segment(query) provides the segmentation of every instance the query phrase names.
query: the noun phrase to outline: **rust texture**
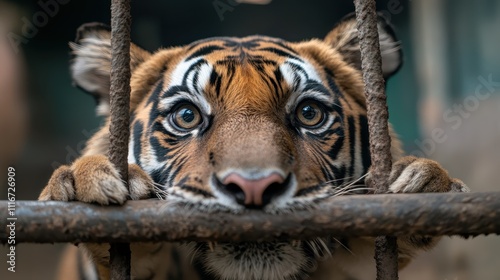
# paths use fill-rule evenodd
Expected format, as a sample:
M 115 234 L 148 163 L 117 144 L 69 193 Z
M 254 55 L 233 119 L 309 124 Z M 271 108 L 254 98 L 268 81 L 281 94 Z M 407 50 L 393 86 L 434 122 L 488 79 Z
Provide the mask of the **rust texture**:
M 370 147 L 372 166 L 370 170 L 372 177 L 377 179 L 371 181 L 371 187 L 375 188 L 377 193 L 385 193 L 388 185 L 388 180 L 392 166 L 391 147 L 391 139 L 389 134 L 388 121 L 388 109 L 386 104 L 385 83 L 382 72 L 381 58 L 377 25 L 377 17 L 374 0 L 355 0 L 358 33 L 360 44 L 361 57 L 364 85 L 365 83 L 365 94 L 367 102 L 367 112 L 369 129 Z
M 381 280 L 398 279 L 398 253 L 397 238 L 393 236 L 380 236 L 375 239 L 375 257 L 377 269 L 377 275 L 376 279 Z
M 129 127 L 129 121 L 130 84 L 130 79 L 131 75 L 130 68 L 130 26 L 131 22 L 130 15 L 130 0 L 112 0 L 112 19 L 111 24 L 112 28 L 111 35 L 112 59 L 111 69 L 110 110 L 111 117 L 110 128 L 110 143 L 109 156 L 110 160 L 118 169 L 123 180 L 127 182 L 128 174 L 128 164 L 127 159 L 128 155 Z
M 130 0 L 112 0 L 111 5 L 111 52 L 112 56 L 111 67 L 110 110 L 111 119 L 110 124 L 110 142 L 109 157 L 111 162 L 117 167 L 123 181 L 128 182 L 128 162 L 129 122 L 130 84 L 131 71 L 130 68 L 130 28 L 131 24 L 130 5 Z M 110 253 L 110 275 L 112 280 L 130 279 L 130 264 L 131 254 L 129 245 L 126 243 L 120 243 L 116 244 L 111 244 Z
M 500 192 L 484 193 L 406 194 L 371 195 L 355 195 L 330 198 L 318 203 L 316 209 L 294 211 L 294 215 L 287 214 L 279 215 L 267 214 L 259 210 L 249 210 L 241 214 L 234 214 L 229 212 L 207 213 L 190 209 L 185 205 L 177 205 L 172 202 L 157 200 L 129 201 L 123 206 L 101 206 L 75 202 L 54 202 L 18 201 L 16 207 L 16 241 L 45 243 L 62 242 L 130 242 L 163 241 L 259 241 L 281 239 L 306 239 L 322 236 L 376 236 L 389 234 L 398 235 L 450 235 L 475 236 L 481 234 L 500 234 Z M 8 229 L 5 225 L 8 212 L 7 201 L 0 201 L 0 243 L 7 243 Z
M 390 150 L 391 146 L 391 139 L 389 134 L 388 121 L 388 110 L 386 102 L 385 87 L 385 83 L 382 72 L 382 62 L 379 43 L 379 36 L 377 27 L 376 0 L 354 0 L 359 41 L 360 41 L 361 62 L 367 102 L 367 113 L 369 129 L 370 147 L 372 167 L 370 168 L 371 178 L 376 178 L 376 180 L 367 180 L 368 187 L 375 189 L 375 193 L 385 193 L 392 165 L 392 159 Z M 377 272 L 376 280 L 394 280 L 398 279 L 398 254 L 396 238 L 387 236 L 381 236 L 376 238 L 375 245 L 375 257 Z

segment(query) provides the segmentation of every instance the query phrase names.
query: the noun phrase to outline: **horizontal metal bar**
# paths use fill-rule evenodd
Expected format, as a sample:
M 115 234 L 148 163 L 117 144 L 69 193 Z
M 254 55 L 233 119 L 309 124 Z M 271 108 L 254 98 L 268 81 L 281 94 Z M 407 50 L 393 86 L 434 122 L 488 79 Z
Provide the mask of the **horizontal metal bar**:
M 241 214 L 223 212 L 210 214 L 183 206 L 160 200 L 129 201 L 123 206 L 100 206 L 74 202 L 51 202 L 17 201 L 15 205 L 15 221 L 9 220 L 8 204 L 5 200 L 0 202 L 0 243 L 6 243 L 11 232 L 8 223 L 15 222 L 15 242 L 33 242 L 42 243 L 65 242 L 135 242 L 158 241 L 202 241 L 206 240 L 221 241 L 259 241 L 277 239 L 306 239 L 314 237 L 330 235 L 339 236 L 364 236 L 421 234 L 426 235 L 461 235 L 500 234 L 500 192 L 485 193 L 419 194 L 354 195 L 332 198 L 318 203 L 314 210 L 299 210 L 292 213 L 276 215 L 268 214 L 258 210 L 248 210 Z

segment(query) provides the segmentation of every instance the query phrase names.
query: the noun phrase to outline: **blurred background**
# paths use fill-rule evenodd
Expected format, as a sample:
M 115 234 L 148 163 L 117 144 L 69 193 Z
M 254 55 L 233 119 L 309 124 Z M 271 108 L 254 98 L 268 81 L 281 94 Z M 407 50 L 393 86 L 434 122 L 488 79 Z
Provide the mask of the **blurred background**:
M 500 0 L 428 0 L 408 1 L 377 1 L 378 10 L 391 20 L 402 43 L 405 59 L 403 69 L 387 83 L 390 119 L 409 153 L 438 160 L 456 177 L 463 179 L 473 191 L 500 191 L 497 178 L 500 168 Z M 69 53 L 68 42 L 74 39 L 76 29 L 83 23 L 97 21 L 110 24 L 110 1 L 94 0 L 0 0 L 0 199 L 6 199 L 6 166 L 15 166 L 17 185 L 16 199 L 35 200 L 56 166 L 70 163 L 76 158 L 87 140 L 104 120 L 95 116 L 94 99 L 72 86 L 68 69 Z M 183 45 L 202 38 L 221 35 L 236 36 L 259 34 L 274 36 L 293 41 L 324 37 L 341 17 L 355 10 L 351 1 L 300 0 L 261 0 L 261 6 L 225 0 L 142 0 L 132 2 L 132 37 L 134 42 L 151 52 L 161 46 Z M 423 254 L 400 274 L 400 279 L 500 280 L 500 237 L 485 236 L 467 240 L 445 237 L 436 250 Z M 6 247 L 0 246 L 0 279 L 53 279 L 63 245 L 44 245 L 22 244 L 17 247 L 17 273 L 7 272 Z

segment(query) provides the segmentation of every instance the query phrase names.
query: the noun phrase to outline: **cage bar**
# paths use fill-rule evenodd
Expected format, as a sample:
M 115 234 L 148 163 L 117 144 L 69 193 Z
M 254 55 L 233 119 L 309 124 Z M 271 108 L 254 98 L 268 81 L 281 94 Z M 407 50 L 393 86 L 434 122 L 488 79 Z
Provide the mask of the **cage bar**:
M 18 201 L 16 209 L 16 242 L 52 243 L 57 242 L 147 242 L 170 241 L 216 241 L 227 242 L 306 239 L 331 236 L 341 237 L 345 236 L 414 235 L 450 235 L 473 236 L 484 234 L 500 234 L 500 192 L 495 192 L 477 193 L 353 195 L 330 198 L 318 203 L 315 209 L 296 210 L 292 213 L 268 214 L 258 210 L 247 210 L 239 214 L 228 212 L 204 213 L 186 205 L 160 200 L 128 201 L 122 206 L 101 206 L 75 202 L 54 202 Z M 8 214 L 6 201 L 1 201 L 0 206 L 0 222 L 5 223 Z M 0 234 L 0 243 L 7 243 L 9 233 L 3 224 Z
M 108 154 L 110 160 L 117 169 L 120 174 L 122 180 L 128 185 L 128 153 L 130 118 L 129 114 L 130 94 L 131 90 L 130 85 L 131 72 L 130 65 L 130 31 L 131 27 L 130 0 L 111 0 L 111 62 L 110 85 L 110 146 Z M 131 253 L 129 243 L 112 243 L 109 250 L 110 254 L 110 276 L 111 280 L 127 280 L 131 278 L 130 271 Z
M 392 166 L 391 145 L 391 138 L 389 134 L 388 121 L 388 110 L 386 102 L 385 86 L 385 82 L 382 71 L 382 60 L 380 50 L 378 29 L 377 25 L 376 0 L 354 0 L 359 41 L 363 79 L 365 86 L 365 93 L 367 104 L 367 113 L 369 132 L 371 160 L 372 164 L 370 171 L 372 178 L 376 178 L 376 180 L 367 180 L 367 185 L 376 191 L 374 193 L 386 193 L 388 184 L 388 180 Z M 375 243 L 375 256 L 377 276 L 377 280 L 398 280 L 398 258 L 397 239 L 392 236 L 381 236 L 376 238 Z

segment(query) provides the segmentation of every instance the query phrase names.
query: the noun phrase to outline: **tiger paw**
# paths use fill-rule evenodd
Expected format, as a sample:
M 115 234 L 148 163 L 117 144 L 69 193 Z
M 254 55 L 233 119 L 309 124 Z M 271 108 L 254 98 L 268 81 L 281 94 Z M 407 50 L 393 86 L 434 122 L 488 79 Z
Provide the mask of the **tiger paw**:
M 106 156 L 101 155 L 83 156 L 77 160 L 70 166 L 61 166 L 53 173 L 47 185 L 39 196 L 39 200 L 74 201 L 80 201 L 88 203 L 96 203 L 101 205 L 116 204 L 122 204 L 128 199 L 136 200 L 149 197 L 153 187 L 153 182 L 147 174 L 138 166 L 134 164 L 129 165 L 129 190 L 121 179 L 118 171 Z
M 470 192 L 469 188 L 459 179 L 451 178 L 446 170 L 441 167 L 440 164 L 432 160 L 410 156 L 400 158 L 393 166 L 389 179 L 389 192 L 394 193 L 421 193 L 444 192 Z

